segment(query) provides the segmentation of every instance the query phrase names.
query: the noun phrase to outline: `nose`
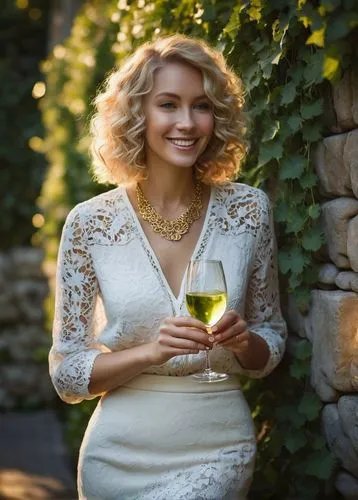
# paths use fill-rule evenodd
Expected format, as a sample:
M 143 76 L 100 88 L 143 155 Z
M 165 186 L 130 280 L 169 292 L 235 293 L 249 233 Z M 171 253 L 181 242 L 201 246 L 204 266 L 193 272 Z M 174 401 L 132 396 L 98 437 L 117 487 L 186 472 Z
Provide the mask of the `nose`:
M 192 110 L 189 108 L 184 108 L 180 110 L 180 111 L 177 122 L 177 128 L 180 130 L 188 130 L 192 129 L 195 125 L 195 122 L 192 114 Z

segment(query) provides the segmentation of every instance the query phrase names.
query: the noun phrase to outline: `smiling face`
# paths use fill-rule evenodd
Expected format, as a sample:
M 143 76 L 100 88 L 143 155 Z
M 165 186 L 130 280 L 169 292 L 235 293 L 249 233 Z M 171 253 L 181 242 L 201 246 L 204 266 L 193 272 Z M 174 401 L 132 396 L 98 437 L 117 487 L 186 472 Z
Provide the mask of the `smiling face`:
M 160 164 L 187 168 L 193 166 L 208 144 L 214 128 L 214 121 L 211 103 L 204 92 L 202 75 L 200 71 L 186 64 L 178 62 L 169 62 L 155 73 L 153 89 L 144 97 L 144 112 L 146 120 L 145 147 L 147 168 Z

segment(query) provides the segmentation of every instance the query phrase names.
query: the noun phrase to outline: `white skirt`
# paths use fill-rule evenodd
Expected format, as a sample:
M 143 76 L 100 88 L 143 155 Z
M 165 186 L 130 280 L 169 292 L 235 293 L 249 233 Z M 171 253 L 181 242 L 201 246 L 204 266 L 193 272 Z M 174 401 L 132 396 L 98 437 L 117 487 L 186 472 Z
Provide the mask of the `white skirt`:
M 226 381 L 212 384 L 195 382 L 191 377 L 173 377 L 153 375 L 141 375 L 125 385 L 103 396 L 91 418 L 81 447 L 78 472 L 79 499 L 93 500 L 245 500 L 253 474 L 256 443 L 254 427 L 251 414 L 236 377 L 232 376 Z

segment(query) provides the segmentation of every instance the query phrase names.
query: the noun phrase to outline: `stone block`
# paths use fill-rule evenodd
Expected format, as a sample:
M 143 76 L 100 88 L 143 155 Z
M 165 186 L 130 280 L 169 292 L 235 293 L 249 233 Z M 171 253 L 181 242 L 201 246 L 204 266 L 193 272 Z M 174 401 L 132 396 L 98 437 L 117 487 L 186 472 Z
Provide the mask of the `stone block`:
M 344 433 L 349 438 L 352 445 L 356 453 L 358 454 L 358 395 L 356 394 L 354 395 L 345 395 L 341 397 L 338 401 L 338 410 Z
M 339 269 L 333 264 L 329 263 L 324 263 L 326 264 L 321 265 L 319 269 L 319 275 L 318 280 L 319 284 L 326 285 L 331 285 L 335 288 L 335 282 L 336 278 L 339 273 Z
M 338 473 L 336 479 L 335 486 L 339 493 L 343 496 L 344 500 L 358 500 L 358 479 L 347 472 L 342 471 Z
M 327 385 L 332 387 L 335 391 L 348 392 L 355 391 L 351 373 L 351 363 L 358 358 L 357 328 L 358 322 L 358 294 L 351 292 L 314 290 L 311 295 L 311 307 L 308 315 L 313 335 L 312 383 L 320 397 L 325 401 L 327 392 Z
M 358 215 L 349 221 L 347 231 L 347 256 L 349 260 L 351 268 L 358 273 Z
M 357 98 L 357 92 L 354 86 L 358 85 L 357 76 L 353 71 L 346 71 L 339 82 L 333 86 L 333 103 L 337 121 L 338 128 L 341 130 L 347 130 L 355 128 L 358 125 L 357 120 L 358 117 L 356 100 Z
M 343 173 L 349 172 L 350 181 L 350 185 L 353 192 L 356 198 L 358 198 L 358 129 L 355 129 L 347 134 L 347 138 L 344 146 L 343 157 L 343 161 L 344 167 L 342 171 Z M 357 104 L 358 107 L 358 101 Z
M 331 198 L 337 196 L 352 196 L 352 191 L 351 180 L 349 168 L 349 161 L 344 162 L 343 158 L 345 146 L 347 140 L 348 134 L 340 134 L 327 137 L 318 144 L 314 157 L 314 164 L 317 175 L 319 179 L 319 188 L 322 195 Z
M 42 265 L 44 258 L 44 250 L 40 248 L 24 247 L 13 249 L 9 254 L 9 256 L 12 274 L 18 278 L 25 279 L 44 279 L 44 273 L 42 269 Z
M 12 292 L 6 287 L 3 293 L 0 294 L 0 324 L 13 324 L 20 320 L 20 316 L 21 317 L 17 303 Z
M 42 305 L 45 298 L 48 293 L 48 286 L 46 281 L 39 281 L 27 279 L 25 280 L 20 280 L 14 283 L 13 289 L 22 318 L 27 320 L 30 322 L 34 322 L 41 323 L 44 316 Z
M 356 273 L 352 271 L 341 271 L 336 277 L 335 282 L 338 288 L 339 288 L 343 290 L 351 290 L 355 292 L 358 292 L 358 273 Z
M 307 337 L 313 344 L 311 379 L 312 384 L 322 401 L 329 402 L 337 401 L 340 392 L 355 392 L 358 388 L 358 363 L 356 371 L 354 362 L 358 359 L 358 339 L 357 335 L 358 319 L 358 296 L 355 292 L 317 290 L 313 290 L 311 294 L 310 307 L 308 312 L 305 316 L 299 311 L 292 299 L 289 300 L 287 316 L 287 321 L 291 330 L 302 337 Z
M 341 197 L 322 204 L 322 222 L 326 238 L 329 256 L 333 263 L 339 268 L 348 269 L 351 267 L 347 253 L 348 224 L 352 218 L 358 214 L 358 202 L 355 198 Z
M 342 467 L 357 477 L 358 475 L 358 456 L 351 443 L 344 431 L 340 417 L 337 405 L 333 404 L 326 404 L 322 412 L 322 423 L 323 431 L 328 447 L 337 458 Z
M 352 98 L 352 112 L 353 120 L 356 125 L 357 128 L 358 124 L 358 71 L 356 67 L 355 68 L 351 70 L 351 75 L 350 80 L 351 78 Z

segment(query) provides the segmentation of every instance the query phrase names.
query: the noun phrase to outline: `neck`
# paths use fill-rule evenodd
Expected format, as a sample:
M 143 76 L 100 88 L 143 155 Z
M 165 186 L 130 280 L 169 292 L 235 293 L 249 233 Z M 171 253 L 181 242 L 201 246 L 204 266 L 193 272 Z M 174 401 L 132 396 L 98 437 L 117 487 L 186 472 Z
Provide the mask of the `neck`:
M 160 171 L 161 172 L 149 170 L 148 179 L 139 183 L 145 196 L 149 201 L 154 203 L 156 207 L 161 208 L 171 207 L 174 208 L 182 205 L 186 205 L 192 198 L 195 184 L 195 180 L 193 176 L 193 169 L 189 168 L 176 168 L 173 169 L 167 168 Z

